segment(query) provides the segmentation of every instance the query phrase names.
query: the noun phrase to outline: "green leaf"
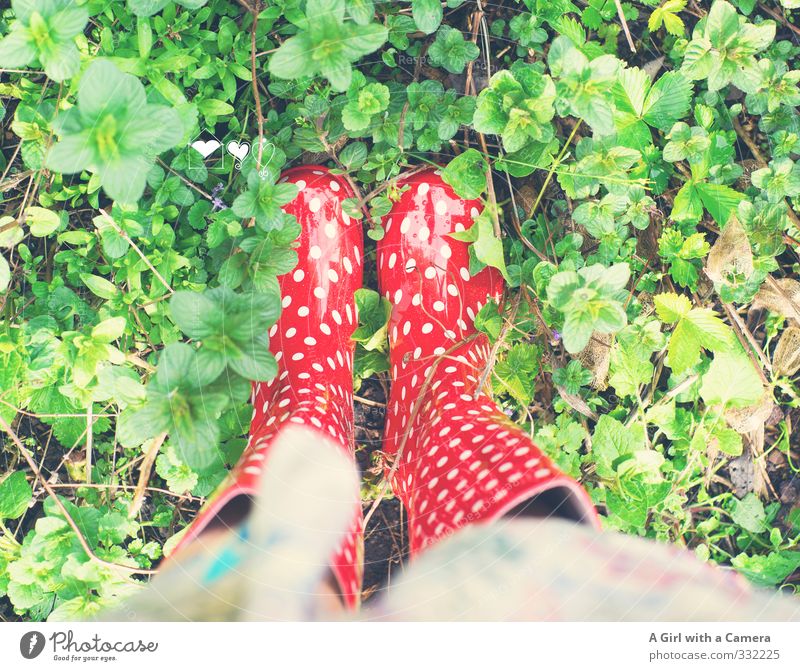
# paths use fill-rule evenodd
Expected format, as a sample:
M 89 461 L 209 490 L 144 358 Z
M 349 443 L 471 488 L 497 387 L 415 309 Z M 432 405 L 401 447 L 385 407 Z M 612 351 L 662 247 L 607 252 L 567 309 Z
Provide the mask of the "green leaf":
M 117 287 L 111 282 L 103 277 L 97 275 L 86 273 L 80 273 L 80 278 L 87 287 L 96 295 L 101 298 L 110 299 L 117 295 L 118 291 Z
M 687 0 L 666 0 L 662 5 L 653 10 L 648 21 L 648 31 L 655 32 L 663 25 L 669 34 L 680 37 L 684 34 L 685 28 L 683 21 L 678 15 L 679 12 L 684 10 L 686 6 Z
M 412 0 L 412 15 L 417 28 L 425 34 L 433 33 L 437 29 L 441 23 L 443 15 L 441 3 L 439 0 Z
M 92 328 L 92 338 L 100 342 L 109 343 L 119 338 L 123 334 L 127 324 L 127 320 L 122 316 L 105 319 Z
M 716 352 L 709 369 L 702 379 L 700 394 L 707 405 L 721 405 L 727 407 L 744 407 L 753 405 L 759 401 L 764 393 L 764 389 L 761 378 L 757 373 L 748 357 L 742 351 Z
M 489 208 L 487 206 L 475 219 L 475 223 L 467 231 L 450 234 L 455 239 L 471 242 L 470 251 L 481 266 L 490 266 L 498 269 L 506 280 L 510 282 L 505 262 L 502 241 L 494 235 L 494 229 Z
M 26 222 L 30 228 L 31 234 L 37 237 L 44 237 L 54 232 L 59 226 L 61 221 L 57 213 L 44 208 L 31 206 L 26 209 Z
M 657 80 L 650 90 L 644 103 L 642 117 L 645 122 L 659 130 L 666 131 L 672 128 L 673 124 L 686 116 L 689 110 L 692 93 L 692 85 L 680 72 L 667 72 Z
M 732 331 L 708 308 L 691 308 L 691 302 L 684 296 L 666 293 L 658 295 L 654 298 L 657 314 L 663 322 L 676 324 L 669 341 L 668 352 L 668 363 L 675 373 L 679 374 L 699 363 L 701 351 L 705 348 L 715 352 L 725 351 L 731 348 L 733 341 Z
M 596 424 L 592 438 L 592 454 L 597 465 L 597 472 L 600 477 L 607 478 L 614 478 L 621 457 L 625 457 L 642 448 L 641 441 L 637 439 L 637 434 L 627 428 L 619 421 L 608 415 L 602 415 Z
M 5 257 L 0 253 L 0 292 L 5 292 L 10 284 L 11 276 L 11 271 L 8 263 Z
M 24 514 L 33 498 L 33 494 L 24 472 L 20 471 L 13 472 L 0 482 L 0 520 L 7 519 L 16 519 Z
M 442 173 L 443 180 L 451 185 L 458 195 L 467 199 L 476 199 L 483 193 L 487 185 L 486 177 L 487 165 L 483 155 L 475 149 L 470 148 L 451 160 Z
M 701 182 L 694 185 L 704 207 L 711 215 L 720 226 L 724 226 L 736 210 L 739 203 L 744 200 L 745 196 L 729 187 L 724 185 L 705 182 Z
M 654 298 L 654 302 L 657 314 L 662 321 L 666 323 L 674 323 L 687 315 L 691 309 L 691 301 L 685 296 L 672 293 L 658 294 Z
M 228 116 L 234 113 L 234 107 L 228 103 L 224 101 L 208 97 L 210 98 L 205 98 L 199 102 L 198 109 L 203 115 L 213 117 Z
M 741 553 L 733 558 L 731 563 L 735 569 L 756 585 L 764 587 L 773 587 L 780 584 L 800 566 L 800 551 L 784 550 L 779 552 L 772 552 L 766 555 L 755 555 L 751 556 Z
M 753 533 L 760 533 L 766 530 L 766 515 L 763 504 L 760 500 L 754 493 L 750 492 L 741 499 L 733 499 L 733 508 L 731 512 L 731 517 L 734 522 L 743 528 Z
M 387 337 L 388 321 L 391 314 L 391 302 L 373 290 L 364 288 L 355 290 L 355 300 L 359 321 L 359 325 L 353 334 L 352 339 L 357 342 L 367 351 L 379 350 L 384 352 L 387 347 Z
M 454 74 L 461 74 L 469 61 L 475 60 L 481 53 L 477 45 L 465 39 L 462 32 L 449 26 L 443 26 L 438 30 L 436 39 L 427 52 L 433 65 L 441 67 Z

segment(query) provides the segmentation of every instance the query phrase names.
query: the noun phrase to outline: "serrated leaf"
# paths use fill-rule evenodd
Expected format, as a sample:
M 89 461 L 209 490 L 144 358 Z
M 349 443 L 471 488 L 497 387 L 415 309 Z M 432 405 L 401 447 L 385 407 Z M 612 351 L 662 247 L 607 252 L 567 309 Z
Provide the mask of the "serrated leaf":
M 749 358 L 741 351 L 716 353 L 707 373 L 703 376 L 700 394 L 706 404 L 738 407 L 751 406 L 760 400 L 764 392 L 762 381 Z
M 648 93 L 643 105 L 642 119 L 650 125 L 663 131 L 671 129 L 674 123 L 685 117 L 689 110 L 692 93 L 692 83 L 678 72 L 667 72 L 657 80 Z
M 654 302 L 658 316 L 664 323 L 673 323 L 679 320 L 691 311 L 691 301 L 685 296 L 672 293 L 666 293 L 654 296 Z
M 16 519 L 23 515 L 27 509 L 33 497 L 32 490 L 30 485 L 24 472 L 20 471 L 15 471 L 0 482 L 0 520 Z

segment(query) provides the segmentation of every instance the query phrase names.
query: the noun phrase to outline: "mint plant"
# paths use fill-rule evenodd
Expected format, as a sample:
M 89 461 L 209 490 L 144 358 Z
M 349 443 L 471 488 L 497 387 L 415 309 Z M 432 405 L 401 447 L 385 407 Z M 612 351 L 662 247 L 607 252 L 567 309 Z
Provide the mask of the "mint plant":
M 626 264 L 617 264 L 606 269 L 600 263 L 573 271 L 563 271 L 556 274 L 551 278 L 547 288 L 547 298 L 551 305 L 563 315 L 563 329 L 562 334 L 564 345 L 568 352 L 577 353 L 588 344 L 593 332 L 614 333 L 626 325 L 627 318 L 622 301 L 625 294 L 624 288 L 629 281 L 630 271 Z
M 750 23 L 729 3 L 724 0 L 715 0 L 708 15 L 694 29 L 691 40 L 687 46 L 681 71 L 692 80 L 707 79 L 709 91 L 717 91 L 731 83 L 746 93 L 753 93 L 763 86 L 764 76 L 758 64 L 757 55 L 766 49 L 774 39 L 776 30 L 774 22 L 768 19 L 757 25 Z
M 155 156 L 175 146 L 184 137 L 184 129 L 178 113 L 168 106 L 151 104 L 147 101 L 144 88 L 134 76 L 120 72 L 109 60 L 97 60 L 91 64 L 80 81 L 77 105 L 59 114 L 53 126 L 60 138 L 47 155 L 47 166 L 52 170 L 67 174 L 88 169 L 93 172 L 109 197 L 127 204 L 135 203 L 144 191 L 148 172 L 154 163 Z
M 88 13 L 85 7 L 77 5 L 69 0 L 13 0 L 11 4 L 16 20 L 12 23 L 10 33 L 0 40 L 0 66 L 7 68 L 19 68 L 39 62 L 49 78 L 61 82 L 75 75 L 80 67 L 80 55 L 74 39 L 82 33 L 88 20 Z
M 345 20 L 345 0 L 307 0 L 305 15 L 302 19 L 300 32 L 285 41 L 271 58 L 269 64 L 270 71 L 274 76 L 285 79 L 295 79 L 320 74 L 327 79 L 336 90 L 343 91 L 349 87 L 352 74 L 352 62 L 365 55 L 373 52 L 382 46 L 387 38 L 386 28 L 380 24 L 372 22 L 361 25 L 355 22 Z

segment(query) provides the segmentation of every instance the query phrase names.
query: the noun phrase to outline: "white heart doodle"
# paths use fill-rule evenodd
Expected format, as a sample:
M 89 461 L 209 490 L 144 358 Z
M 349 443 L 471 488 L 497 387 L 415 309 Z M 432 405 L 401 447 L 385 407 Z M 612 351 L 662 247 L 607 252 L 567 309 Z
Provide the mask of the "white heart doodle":
M 221 147 L 221 143 L 214 139 L 212 139 L 205 141 L 197 140 L 190 145 L 202 155 L 204 159 L 206 158 L 219 148 Z
M 226 148 L 227 152 L 238 159 L 236 166 L 239 170 L 241 167 L 241 163 L 247 156 L 250 150 L 250 144 L 247 142 L 240 143 L 235 141 L 231 141 L 227 143 Z

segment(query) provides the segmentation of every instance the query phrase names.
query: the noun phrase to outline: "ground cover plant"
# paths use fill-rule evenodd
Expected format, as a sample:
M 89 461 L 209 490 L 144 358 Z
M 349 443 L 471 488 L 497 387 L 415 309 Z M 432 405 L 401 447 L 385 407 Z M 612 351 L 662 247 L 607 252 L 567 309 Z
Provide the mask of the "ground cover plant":
M 486 377 L 509 415 L 524 425 L 565 471 L 583 481 L 609 528 L 683 546 L 766 587 L 795 591 L 800 583 L 800 411 L 800 285 L 798 281 L 800 174 L 800 4 L 795 0 L 619 0 L 418 0 L 384 3 L 369 0 L 14 0 L 0 15 L 0 429 L 0 618 L 35 620 L 87 617 L 141 586 L 245 447 L 250 383 L 276 375 L 266 332 L 281 314 L 277 277 L 295 267 L 298 224 L 280 209 L 295 193 L 277 179 L 284 166 L 321 161 L 345 175 L 357 196 L 346 203 L 373 242 L 383 236 L 382 219 L 398 195 L 397 178 L 426 164 L 440 164 L 446 180 L 463 196 L 484 198 L 486 209 L 460 237 L 470 243 L 473 269 L 496 266 L 509 283 L 504 304 L 485 306 L 475 322 L 493 341 L 495 364 Z M 365 507 L 381 500 L 370 534 L 391 539 L 387 561 L 399 561 L 403 532 L 395 501 L 386 500 L 379 438 L 385 389 L 387 308 L 369 271 L 359 295 L 356 371 L 358 438 Z

